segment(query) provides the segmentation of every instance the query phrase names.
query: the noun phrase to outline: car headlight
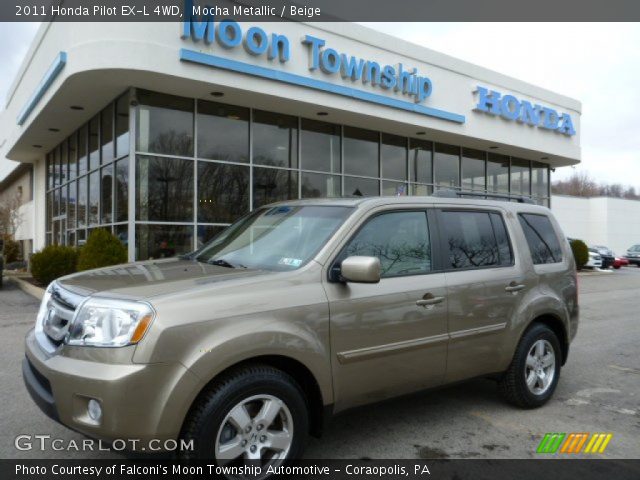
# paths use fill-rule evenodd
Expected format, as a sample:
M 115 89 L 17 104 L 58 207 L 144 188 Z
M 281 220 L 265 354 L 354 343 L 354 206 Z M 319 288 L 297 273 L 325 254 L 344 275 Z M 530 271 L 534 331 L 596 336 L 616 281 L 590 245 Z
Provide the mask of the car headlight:
M 76 312 L 72 321 L 66 343 L 70 345 L 109 347 L 118 347 L 138 343 L 144 336 L 154 318 L 155 314 L 151 306 L 147 303 L 110 299 L 90 298 L 81 304 Z

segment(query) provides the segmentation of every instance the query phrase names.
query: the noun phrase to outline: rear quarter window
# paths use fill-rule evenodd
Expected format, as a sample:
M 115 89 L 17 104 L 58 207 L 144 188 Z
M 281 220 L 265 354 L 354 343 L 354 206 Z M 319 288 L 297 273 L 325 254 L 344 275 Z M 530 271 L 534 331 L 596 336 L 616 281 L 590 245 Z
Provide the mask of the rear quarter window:
M 548 216 L 537 214 L 519 214 L 518 217 L 529 247 L 534 264 L 539 264 L 558 263 L 562 261 L 562 250 L 556 233 Z

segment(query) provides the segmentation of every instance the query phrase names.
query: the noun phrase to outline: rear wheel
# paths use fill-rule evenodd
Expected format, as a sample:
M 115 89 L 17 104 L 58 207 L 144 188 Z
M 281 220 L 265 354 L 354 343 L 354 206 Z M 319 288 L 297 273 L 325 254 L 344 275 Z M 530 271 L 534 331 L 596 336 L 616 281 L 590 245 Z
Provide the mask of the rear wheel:
M 529 328 L 522 337 L 514 355 L 511 365 L 499 382 L 499 389 L 506 400 L 515 405 L 524 408 L 535 408 L 541 406 L 547 402 L 553 394 L 559 379 L 561 364 L 561 354 L 560 343 L 555 333 L 544 324 L 536 323 Z
M 257 465 L 262 467 L 279 466 L 302 455 L 308 432 L 308 411 L 303 393 L 293 378 L 281 371 L 268 366 L 257 365 L 236 370 L 215 383 L 197 402 L 186 421 L 182 436 L 186 441 L 194 440 L 194 451 L 182 453 L 185 458 L 196 458 L 212 460 L 218 465 L 240 466 L 245 465 Z

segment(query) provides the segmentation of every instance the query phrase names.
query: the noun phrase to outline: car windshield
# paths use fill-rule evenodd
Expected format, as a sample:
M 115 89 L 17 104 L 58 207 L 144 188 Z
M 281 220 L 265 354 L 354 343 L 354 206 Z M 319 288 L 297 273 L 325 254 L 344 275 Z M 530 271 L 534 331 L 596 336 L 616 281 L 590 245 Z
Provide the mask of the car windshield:
M 353 210 L 349 207 L 327 206 L 293 206 L 282 205 L 258 209 L 229 227 L 192 255 L 196 261 L 232 268 L 249 268 L 282 271 L 294 270 L 304 265 L 315 255 Z
M 635 245 L 630 248 L 629 247 L 629 251 L 633 252 L 637 252 L 640 251 L 640 245 Z

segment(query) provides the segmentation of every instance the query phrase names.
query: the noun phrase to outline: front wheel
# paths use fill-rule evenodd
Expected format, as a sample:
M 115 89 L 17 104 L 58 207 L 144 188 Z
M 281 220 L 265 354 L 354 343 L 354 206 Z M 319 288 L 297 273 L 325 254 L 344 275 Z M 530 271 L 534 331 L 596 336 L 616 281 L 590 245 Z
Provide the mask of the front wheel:
M 499 382 L 499 389 L 507 401 L 522 408 L 534 408 L 544 405 L 552 396 L 559 380 L 561 364 L 561 352 L 559 340 L 554 332 L 544 324 L 536 323 L 525 332 L 519 343 L 510 366 Z
M 285 373 L 269 366 L 255 365 L 232 372 L 213 384 L 196 403 L 184 425 L 182 437 L 187 441 L 193 440 L 195 449 L 182 455 L 187 459 L 192 458 L 213 460 L 219 466 L 257 465 L 265 468 L 269 466 L 277 467 L 301 456 L 308 432 L 308 412 L 304 395 L 294 379 Z

